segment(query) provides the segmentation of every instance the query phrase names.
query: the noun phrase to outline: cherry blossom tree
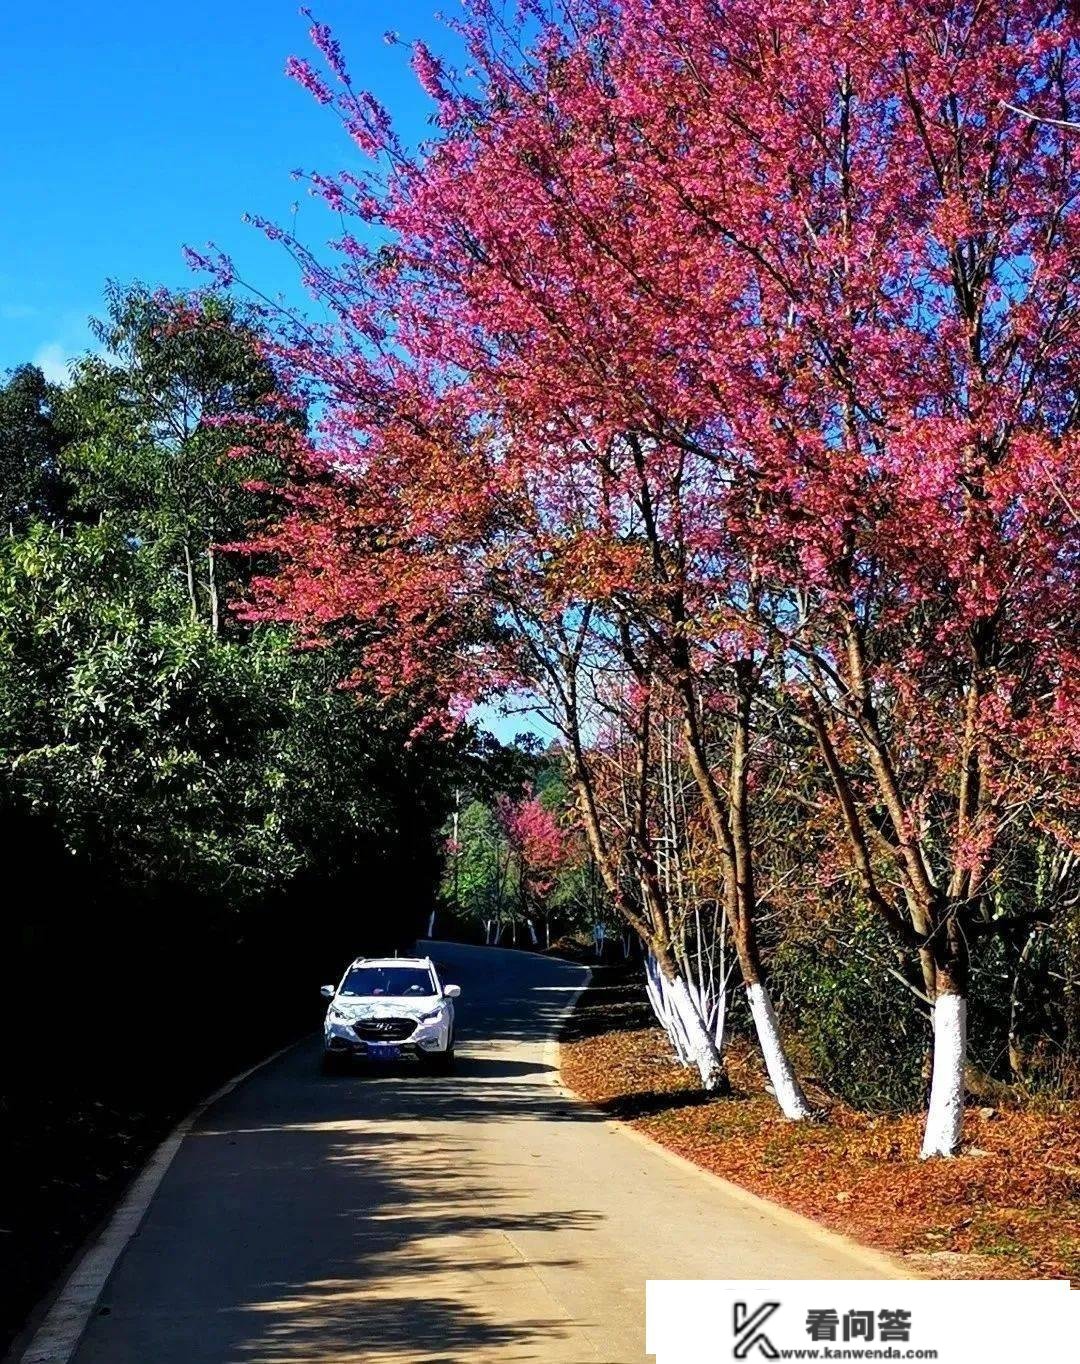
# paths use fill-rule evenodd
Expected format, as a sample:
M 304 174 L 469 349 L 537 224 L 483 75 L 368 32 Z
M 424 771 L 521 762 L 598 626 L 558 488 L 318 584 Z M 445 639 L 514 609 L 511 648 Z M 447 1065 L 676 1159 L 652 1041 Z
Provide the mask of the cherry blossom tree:
M 1012 0 L 924 7 L 894 0 L 582 5 L 511 31 L 479 0 L 463 30 L 473 73 L 458 76 L 417 45 L 413 67 L 436 107 L 437 139 L 414 156 L 397 142 L 383 109 L 354 87 L 332 38 L 313 28 L 330 75 L 297 62 L 293 73 L 337 113 L 372 167 L 310 182 L 348 224 L 331 265 L 288 242 L 333 323 L 291 331 L 283 361 L 326 395 L 326 418 L 287 517 L 259 545 L 280 567 L 260 585 L 257 611 L 351 638 L 383 686 L 427 678 L 434 716 L 455 716 L 476 694 L 509 686 L 531 691 L 564 735 L 587 841 L 613 900 L 676 990 L 708 1084 L 720 1074 L 716 1048 L 672 951 L 671 910 L 657 871 L 650 805 L 658 695 L 676 698 L 684 747 L 716 847 L 720 890 L 775 1092 L 791 1118 L 809 1113 L 780 1041 L 759 950 L 751 757 L 760 707 L 786 691 L 815 738 L 856 887 L 916 957 L 935 1022 L 934 1074 L 924 1154 L 950 1155 L 960 1143 L 970 936 L 1000 928 L 993 904 L 1002 831 L 1021 819 L 1060 832 L 1076 816 L 1063 775 L 1076 758 L 1076 513 L 1068 497 L 1078 455 L 1076 367 L 1076 25 L 1071 7 Z M 606 815 L 598 791 L 600 738 L 614 708 L 636 756 L 637 796 L 627 819 Z
M 544 945 L 549 948 L 552 915 L 555 911 L 554 898 L 561 882 L 581 865 L 585 851 L 578 830 L 568 827 L 557 811 L 548 808 L 538 796 L 527 789 L 518 799 L 502 796 L 496 803 L 497 815 L 516 859 L 520 906 L 534 944 L 539 943 L 534 923 L 538 917 L 544 925 Z
M 727 282 L 709 356 L 718 398 L 715 434 L 740 477 L 745 541 L 762 546 L 759 580 L 773 587 L 762 625 L 777 635 L 821 749 L 862 892 L 918 955 L 935 1022 L 934 1074 L 924 1156 L 951 1154 L 960 1145 L 969 939 L 1000 927 L 990 914 L 1001 831 L 1017 819 L 1060 825 L 1076 748 L 1076 518 L 1067 496 L 1076 462 L 1077 164 L 1067 125 L 1078 96 L 1075 13 L 1060 5 L 935 6 L 883 5 L 655 8 L 648 41 L 630 29 L 635 134 L 659 150 L 676 117 L 688 153 L 639 185 L 698 238 L 712 268 L 694 273 L 695 317 L 708 320 L 713 273 Z M 1054 123 L 1016 117 L 1015 106 L 1057 117 Z

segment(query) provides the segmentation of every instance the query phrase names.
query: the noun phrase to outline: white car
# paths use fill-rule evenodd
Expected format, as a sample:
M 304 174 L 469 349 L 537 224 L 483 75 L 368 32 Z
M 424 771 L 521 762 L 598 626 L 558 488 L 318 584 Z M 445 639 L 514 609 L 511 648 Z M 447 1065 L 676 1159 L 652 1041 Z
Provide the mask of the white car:
M 348 968 L 338 986 L 324 985 L 320 993 L 329 1001 L 324 1027 L 323 1069 L 334 1070 L 347 1064 L 352 1058 L 392 1059 L 412 1054 L 429 1069 L 450 1070 L 454 1055 L 454 999 L 460 995 L 459 985 L 441 985 L 434 963 L 428 957 L 402 958 L 356 958 Z

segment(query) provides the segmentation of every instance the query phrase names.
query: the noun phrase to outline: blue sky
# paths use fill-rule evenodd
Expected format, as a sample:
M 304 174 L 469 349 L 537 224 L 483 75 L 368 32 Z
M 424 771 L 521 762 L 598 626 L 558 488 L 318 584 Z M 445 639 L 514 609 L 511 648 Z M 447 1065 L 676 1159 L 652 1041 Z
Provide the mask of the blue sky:
M 182 245 L 203 246 L 210 238 L 236 258 L 243 274 L 265 292 L 296 296 L 292 263 L 240 220 L 246 211 L 285 221 L 298 199 L 301 233 L 307 220 L 314 241 L 321 233 L 318 211 L 289 173 L 296 167 L 331 169 L 347 163 L 351 151 L 333 116 L 282 74 L 289 53 L 309 55 L 308 25 L 294 0 L 194 0 L 156 4 L 126 0 L 62 0 L 0 6 L 0 48 L 5 58 L 0 91 L 0 178 L 6 203 L 0 218 L 0 371 L 32 359 L 58 377 L 66 360 L 87 345 L 86 317 L 100 310 L 102 284 L 109 278 L 186 287 L 197 282 L 180 257 Z M 435 14 L 439 0 L 396 0 L 390 8 L 365 0 L 323 0 L 310 8 L 336 30 L 356 82 L 384 100 L 408 140 L 423 138 L 431 106 L 415 83 L 404 47 L 386 45 L 383 35 L 391 27 L 404 39 L 421 37 L 438 51 L 453 45 Z
M 184 244 L 200 249 L 210 239 L 234 258 L 242 276 L 265 293 L 301 301 L 293 266 L 284 252 L 241 221 L 246 212 L 285 222 L 298 201 L 300 236 L 315 244 L 336 227 L 290 176 L 294 168 L 336 170 L 357 157 L 333 116 L 282 73 L 289 54 L 314 56 L 297 0 L 186 0 L 154 4 L 129 0 L 63 0 L 59 2 L 0 5 L 0 50 L 6 58 L 0 89 L 0 178 L 6 201 L 0 220 L 0 373 L 27 360 L 41 365 L 51 379 L 63 378 L 67 362 L 90 344 L 86 318 L 101 311 L 102 286 L 108 278 L 185 288 L 202 282 L 181 259 Z M 428 134 L 432 106 L 415 83 L 405 47 L 384 42 L 389 28 L 406 41 L 422 37 L 436 52 L 455 52 L 455 41 L 435 16 L 439 0 L 396 0 L 390 8 L 365 0 L 324 0 L 309 7 L 335 30 L 356 84 L 375 93 L 392 112 L 400 135 L 414 143 Z M 529 728 L 548 736 L 547 727 L 532 713 L 505 716 L 486 706 L 481 717 L 502 739 Z

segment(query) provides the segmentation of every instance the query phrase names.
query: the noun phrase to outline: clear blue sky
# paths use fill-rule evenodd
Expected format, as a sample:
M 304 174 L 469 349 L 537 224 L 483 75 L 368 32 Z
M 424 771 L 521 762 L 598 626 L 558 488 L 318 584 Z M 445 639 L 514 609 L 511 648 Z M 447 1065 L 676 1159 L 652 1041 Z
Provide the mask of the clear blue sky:
M 0 218 L 0 371 L 31 359 L 55 374 L 87 344 L 86 317 L 99 310 L 102 286 L 107 277 L 186 287 L 196 282 L 181 258 L 181 245 L 202 246 L 210 238 L 236 258 L 244 274 L 266 292 L 296 294 L 292 266 L 281 252 L 240 221 L 246 211 L 285 221 L 298 199 L 302 235 L 318 240 L 326 235 L 315 204 L 289 175 L 293 168 L 334 169 L 348 163 L 351 150 L 334 117 L 282 74 L 289 53 L 310 55 L 307 27 L 295 0 L 186 0 L 173 4 L 130 0 L 31 2 L 0 5 L 0 50 L 4 56 L 0 95 L 0 178 L 5 202 Z M 452 40 L 434 16 L 440 0 L 397 0 L 389 7 L 366 0 L 323 0 L 310 8 L 336 30 L 355 80 L 384 100 L 408 140 L 423 138 L 431 106 L 414 82 L 405 48 L 383 42 L 388 27 L 405 39 L 423 37 L 435 50 L 453 50 Z
M 213 241 L 235 259 L 242 275 L 263 292 L 301 301 L 292 264 L 282 251 L 240 220 L 246 212 L 285 222 L 298 201 L 300 235 L 314 245 L 336 227 L 290 176 L 294 168 L 333 170 L 358 159 L 334 117 L 282 73 L 289 54 L 313 56 L 306 22 L 295 0 L 186 0 L 173 4 L 128 0 L 31 0 L 0 5 L 0 50 L 5 58 L 0 90 L 0 178 L 5 200 L 0 219 L 0 373 L 29 360 L 62 379 L 67 361 L 89 345 L 87 317 L 101 311 L 102 286 L 108 278 L 185 288 L 203 282 L 186 267 L 180 249 Z M 435 16 L 440 0 L 395 0 L 389 8 L 367 0 L 322 0 L 309 6 L 338 36 L 355 83 L 374 92 L 391 111 L 400 134 L 412 143 L 428 135 L 432 105 L 416 85 L 404 46 L 384 42 L 387 29 L 454 55 L 458 45 Z M 485 706 L 482 719 L 504 739 L 524 729 L 548 731 L 534 714 L 504 716 Z M 443 0 L 443 12 L 455 13 L 455 0 Z

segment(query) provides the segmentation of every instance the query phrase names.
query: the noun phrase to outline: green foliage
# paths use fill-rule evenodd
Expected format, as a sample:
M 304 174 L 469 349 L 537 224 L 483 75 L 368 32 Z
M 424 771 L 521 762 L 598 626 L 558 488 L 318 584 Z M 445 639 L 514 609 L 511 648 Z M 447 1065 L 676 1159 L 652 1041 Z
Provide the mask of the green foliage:
M 148 900 L 181 892 L 232 910 L 284 895 L 299 884 L 355 883 L 358 866 L 414 864 L 420 877 L 435 875 L 435 831 L 447 811 L 448 773 L 462 760 L 462 744 L 409 739 L 416 717 L 341 686 L 351 661 L 333 650 L 299 652 L 280 628 L 244 628 L 228 615 L 228 589 L 239 596 L 246 567 L 239 557 L 225 570 L 218 544 L 241 536 L 266 508 L 266 498 L 244 485 L 278 467 L 277 437 L 304 422 L 282 399 L 253 330 L 230 302 L 211 296 L 191 300 L 137 288 L 111 290 L 98 338 L 108 351 L 75 364 L 69 387 L 51 390 L 34 370 L 20 370 L 0 393 L 0 447 L 9 530 L 0 543 L 0 812 L 7 821 L 31 819 L 83 872 L 88 895 L 112 887 Z M 67 515 L 45 496 L 63 480 Z M 244 459 L 230 457 L 240 434 L 249 448 Z
M 783 942 L 776 955 L 772 974 L 786 1005 L 793 1007 L 817 1074 L 826 1086 L 856 1108 L 872 1111 L 906 1111 L 920 1106 L 924 1092 L 923 1065 L 929 1035 L 925 1009 L 915 995 L 889 972 L 899 969 L 895 948 L 875 917 L 857 917 L 838 928 Z
M 68 437 L 60 458 L 75 512 L 85 520 L 109 520 L 154 553 L 159 571 L 183 585 L 191 615 L 205 618 L 216 631 L 228 624 L 227 605 L 242 584 L 245 561 L 221 555 L 219 547 L 241 539 L 271 508 L 265 493 L 248 485 L 274 483 L 281 468 L 277 445 L 305 419 L 284 401 L 273 370 L 261 354 L 258 335 L 230 300 L 211 295 L 190 299 L 136 286 L 126 289 L 109 286 L 107 317 L 94 326 L 105 353 L 87 356 L 73 367 L 72 381 L 56 402 Z
M 289 726 L 289 654 L 271 639 L 248 646 L 216 645 L 203 626 L 189 620 L 155 576 L 152 552 L 133 546 L 108 525 L 56 530 L 38 523 L 22 538 L 0 544 L 0 748 L 5 785 L 28 809 L 51 818 L 70 854 L 105 858 L 124 882 L 180 881 L 201 892 L 229 889 L 238 899 L 259 892 L 296 869 L 299 854 L 285 835 L 274 792 L 280 765 L 275 738 Z
M 898 976 L 921 988 L 916 961 L 901 954 L 874 915 L 840 918 L 782 940 L 776 950 L 772 972 L 823 1083 L 855 1107 L 869 1111 L 896 1112 L 918 1109 L 925 1101 L 926 1067 L 930 1038 L 928 1006 Z M 1001 931 L 974 936 L 970 943 L 972 987 L 968 1004 L 969 1078 L 977 1094 L 987 1082 L 1022 1083 L 1029 1091 L 1068 1092 L 1076 1088 L 1075 999 L 1066 984 L 1075 975 L 1076 925 L 1068 914 L 1052 925 L 1031 926 L 1025 921 L 1013 932 Z M 1036 905 L 1045 873 L 1033 876 L 1031 900 Z M 1058 856 L 1050 843 L 1034 858 Z
M 451 854 L 442 890 L 460 916 L 483 921 L 489 918 L 499 920 L 513 913 L 518 898 L 517 875 L 509 842 L 490 805 L 475 799 L 465 806 L 458 821 L 458 851 Z
M 58 460 L 66 438 L 54 412 L 59 390 L 46 381 L 40 369 L 28 364 L 16 369 L 0 387 L 0 524 L 14 530 L 33 516 L 52 517 L 59 513 L 63 502 Z
M 611 917 L 595 867 L 586 854 L 584 842 L 566 831 L 573 826 L 573 804 L 565 776 L 562 755 L 554 750 L 544 752 L 535 736 L 518 736 L 511 745 L 496 746 L 489 736 L 473 754 L 466 799 L 459 791 L 457 812 L 444 827 L 447 851 L 441 888 L 442 904 L 458 919 L 464 932 L 499 932 L 507 925 L 514 939 L 531 923 L 538 942 L 546 945 L 562 931 Z M 535 803 L 553 820 L 536 820 Z

